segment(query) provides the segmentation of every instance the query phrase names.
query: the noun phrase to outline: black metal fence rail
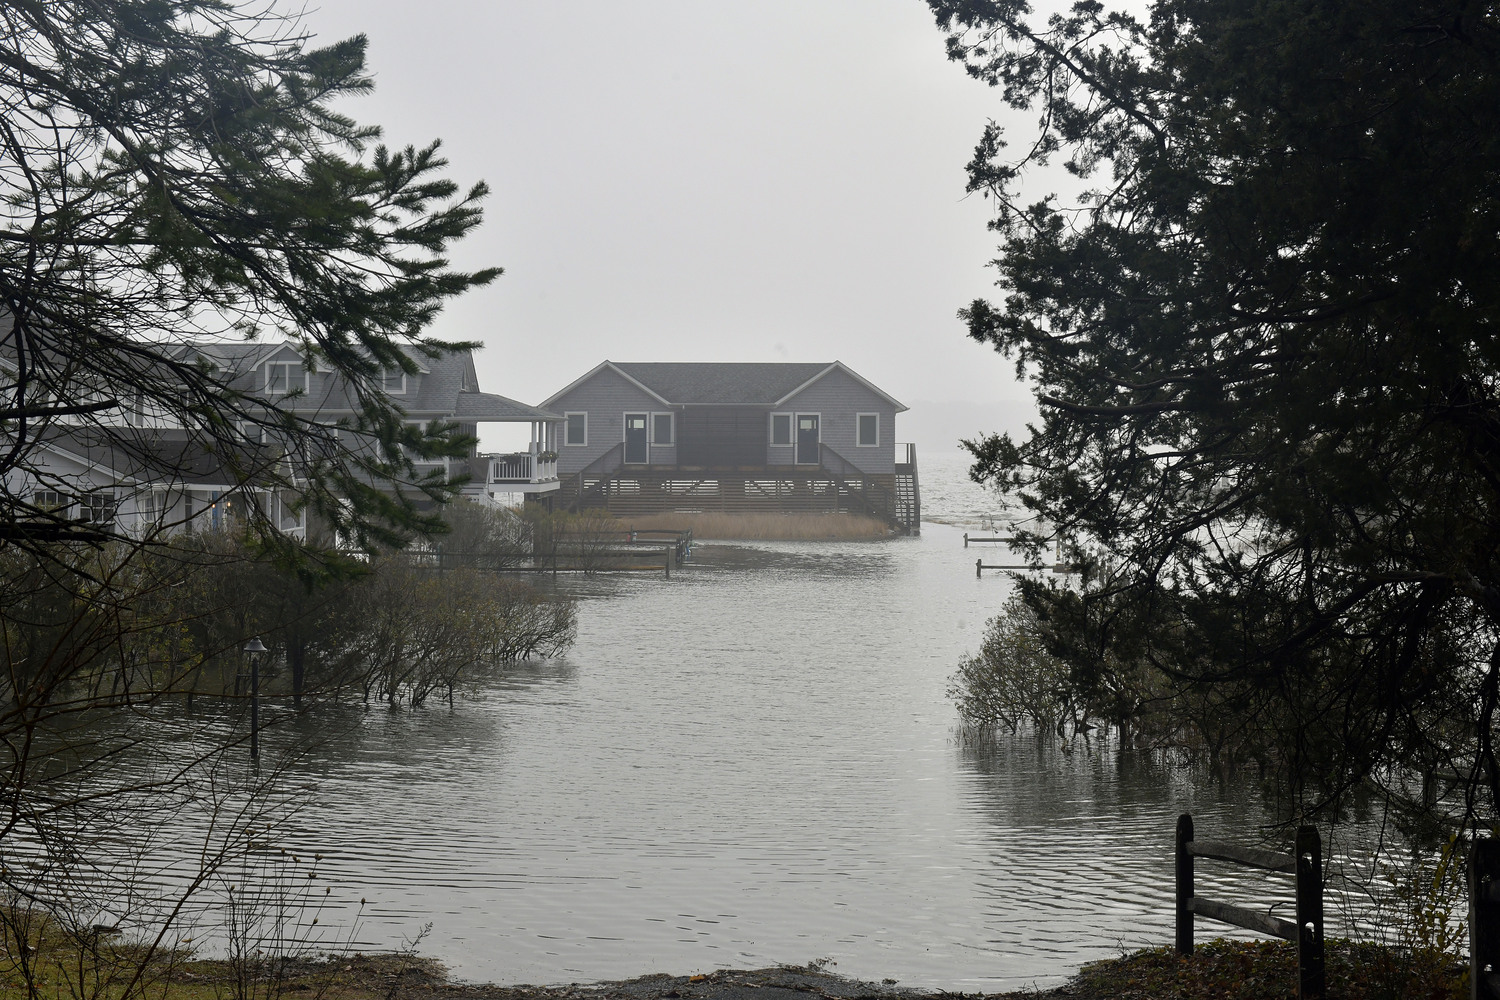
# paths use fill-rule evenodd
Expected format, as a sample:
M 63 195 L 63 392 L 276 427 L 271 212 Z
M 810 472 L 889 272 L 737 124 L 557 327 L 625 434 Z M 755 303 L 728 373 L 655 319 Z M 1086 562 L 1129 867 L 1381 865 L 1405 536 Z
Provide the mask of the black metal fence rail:
M 1295 843 L 1295 853 L 1291 855 L 1219 841 L 1195 839 L 1191 815 L 1182 814 L 1176 828 L 1176 950 L 1186 956 L 1194 951 L 1194 915 L 1227 923 L 1296 943 L 1299 973 L 1298 996 L 1305 998 L 1325 996 L 1324 931 L 1320 836 L 1314 826 L 1299 827 Z M 1271 914 L 1197 896 L 1194 889 L 1194 859 L 1201 857 L 1294 876 L 1296 920 L 1290 921 Z

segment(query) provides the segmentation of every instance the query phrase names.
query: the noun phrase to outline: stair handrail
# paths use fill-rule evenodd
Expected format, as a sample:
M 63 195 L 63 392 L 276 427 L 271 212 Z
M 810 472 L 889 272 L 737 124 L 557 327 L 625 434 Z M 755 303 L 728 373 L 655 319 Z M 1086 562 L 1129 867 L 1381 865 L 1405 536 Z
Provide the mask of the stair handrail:
M 607 472 L 612 471 L 621 465 L 622 461 L 618 460 L 606 467 L 601 465 L 618 453 L 623 454 L 624 442 L 618 442 L 578 472 L 577 475 L 581 476 L 599 472 Z
M 826 444 L 820 443 L 820 464 L 836 475 L 841 476 L 852 474 L 863 475 L 867 474 L 835 450 Z M 830 456 L 837 460 L 842 468 L 836 469 L 830 468 L 826 458 Z
M 622 466 L 624 443 L 622 440 L 574 474 L 575 488 L 572 505 L 573 513 L 580 512 L 585 486 L 585 476 L 592 474 L 607 474 Z M 606 465 L 609 459 L 617 456 L 617 461 Z
M 819 443 L 824 460 L 823 467 L 838 479 L 853 475 L 861 476 L 861 487 L 864 493 L 874 492 L 880 500 L 882 505 L 891 511 L 893 516 L 897 506 L 896 496 L 878 481 L 871 481 L 868 477 L 872 474 L 860 469 L 834 449 L 825 444 Z M 843 467 L 839 469 L 829 468 L 826 459 L 830 455 Z M 865 497 L 863 501 L 867 513 L 875 514 L 875 510 Z

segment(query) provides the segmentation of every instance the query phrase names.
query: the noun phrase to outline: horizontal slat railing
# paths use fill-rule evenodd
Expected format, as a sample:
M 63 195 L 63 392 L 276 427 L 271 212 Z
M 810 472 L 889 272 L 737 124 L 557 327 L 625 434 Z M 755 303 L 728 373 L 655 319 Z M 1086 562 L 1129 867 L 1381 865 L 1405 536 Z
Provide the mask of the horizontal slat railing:
M 1219 902 L 1200 897 L 1193 897 L 1189 902 L 1189 908 L 1193 913 L 1293 942 L 1297 941 L 1297 925 L 1292 921 L 1272 916 L 1268 913 Z
M 1217 841 L 1195 839 L 1191 815 L 1179 816 L 1176 833 L 1175 909 L 1176 919 L 1176 949 L 1180 954 L 1191 955 L 1194 948 L 1194 916 L 1198 915 L 1294 942 L 1297 946 L 1299 998 L 1323 997 L 1325 990 L 1324 931 L 1321 868 L 1321 842 L 1315 826 L 1299 827 L 1293 855 Z M 1296 920 L 1290 921 L 1259 911 L 1196 896 L 1194 885 L 1194 857 L 1225 861 L 1249 867 L 1294 875 Z
M 1295 874 L 1296 862 L 1293 856 L 1263 849 L 1244 847 L 1226 842 L 1213 840 L 1193 840 L 1188 843 L 1188 849 L 1195 856 L 1222 860 L 1271 871 Z

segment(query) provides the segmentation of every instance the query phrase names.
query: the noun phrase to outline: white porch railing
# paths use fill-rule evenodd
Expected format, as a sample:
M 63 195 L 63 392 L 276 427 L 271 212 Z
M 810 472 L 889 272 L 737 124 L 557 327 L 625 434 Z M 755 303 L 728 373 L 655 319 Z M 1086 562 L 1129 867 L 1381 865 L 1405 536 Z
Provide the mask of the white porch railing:
M 486 455 L 489 465 L 486 481 L 491 485 L 514 484 L 531 484 L 557 481 L 557 461 L 555 457 L 546 457 L 546 453 L 534 451 L 519 453 Z

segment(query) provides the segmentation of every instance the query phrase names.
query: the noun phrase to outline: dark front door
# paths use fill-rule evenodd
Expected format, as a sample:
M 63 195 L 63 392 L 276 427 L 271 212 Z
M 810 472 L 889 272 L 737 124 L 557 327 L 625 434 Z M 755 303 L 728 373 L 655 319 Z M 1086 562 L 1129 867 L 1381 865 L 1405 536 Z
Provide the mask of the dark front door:
M 625 464 L 646 464 L 648 460 L 648 443 L 647 434 L 648 414 L 625 414 Z
M 796 419 L 797 423 L 796 452 L 796 463 L 813 465 L 820 464 L 819 445 L 819 417 L 815 414 L 799 414 Z

